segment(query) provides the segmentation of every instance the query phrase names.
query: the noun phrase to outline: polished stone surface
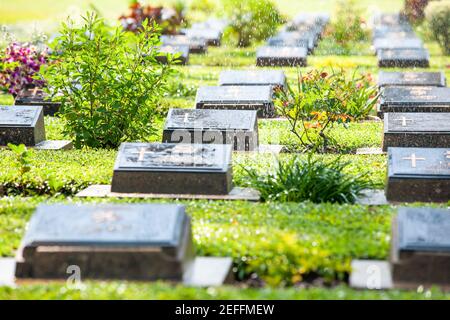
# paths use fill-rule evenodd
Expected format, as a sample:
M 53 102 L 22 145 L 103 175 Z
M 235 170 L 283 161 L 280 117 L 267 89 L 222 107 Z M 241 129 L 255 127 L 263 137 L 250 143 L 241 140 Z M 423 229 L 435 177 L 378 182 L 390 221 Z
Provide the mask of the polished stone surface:
M 43 110 L 42 106 L 26 106 L 18 105 L 16 106 L 0 106 L 0 146 L 4 146 L 10 143 L 18 145 L 19 144 L 24 144 L 27 146 L 33 146 L 45 140 L 45 131 Z
M 161 63 L 167 63 L 167 58 L 166 54 L 178 55 L 179 56 L 175 59 L 174 63 L 178 64 L 185 65 L 188 63 L 189 59 L 189 45 L 163 45 L 158 48 L 159 52 L 165 54 L 163 55 L 157 56 L 157 60 Z
M 263 46 L 258 49 L 256 54 L 257 58 L 257 66 L 307 66 L 307 59 L 308 49 L 304 47 L 279 47 Z
M 238 86 L 249 85 L 247 86 L 256 85 L 269 85 L 277 87 L 284 87 L 286 84 L 286 76 L 282 70 L 230 70 L 226 71 L 221 71 L 219 78 L 219 85 L 222 86 L 227 85 Z
M 392 72 L 380 71 L 378 75 L 378 87 L 395 86 L 429 86 L 446 87 L 446 80 L 444 72 Z
M 428 50 L 424 48 L 417 49 L 381 49 L 377 51 L 378 67 L 398 67 L 402 68 L 413 67 L 420 67 L 425 68 L 429 67 L 429 62 L 430 58 Z
M 58 113 L 61 106 L 60 102 L 56 102 L 49 100 L 48 96 L 49 95 L 39 88 L 34 88 L 32 89 L 28 89 L 21 92 L 18 95 L 15 99 L 15 105 L 21 105 L 42 106 L 43 108 L 44 116 L 53 116 Z

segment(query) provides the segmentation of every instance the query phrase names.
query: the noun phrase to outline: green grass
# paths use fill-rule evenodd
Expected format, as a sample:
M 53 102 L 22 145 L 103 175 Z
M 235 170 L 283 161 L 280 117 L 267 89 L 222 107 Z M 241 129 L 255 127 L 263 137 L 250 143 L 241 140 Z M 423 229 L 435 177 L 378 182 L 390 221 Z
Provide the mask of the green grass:
M 316 288 L 300 289 L 294 288 L 286 289 L 268 288 L 260 289 L 228 287 L 202 289 L 185 287 L 180 285 L 175 286 L 161 282 L 150 284 L 118 282 L 87 282 L 80 288 L 71 288 L 62 284 L 36 285 L 23 286 L 16 289 L 6 288 L 0 288 L 0 300 L 19 299 L 38 299 L 52 300 L 57 299 L 61 300 L 66 299 L 74 300 L 79 299 L 98 299 L 102 300 L 111 299 L 132 299 L 143 300 L 182 299 L 186 300 L 201 299 L 228 299 L 245 300 L 262 299 L 303 300 L 310 299 L 333 300 L 337 299 L 348 300 L 354 299 L 361 300 L 371 300 L 375 299 L 386 300 L 435 300 L 439 299 L 446 300 L 450 299 L 450 295 L 436 289 L 421 291 L 401 291 L 397 290 L 387 291 L 368 291 L 352 290 L 345 286 L 340 286 L 333 288 Z

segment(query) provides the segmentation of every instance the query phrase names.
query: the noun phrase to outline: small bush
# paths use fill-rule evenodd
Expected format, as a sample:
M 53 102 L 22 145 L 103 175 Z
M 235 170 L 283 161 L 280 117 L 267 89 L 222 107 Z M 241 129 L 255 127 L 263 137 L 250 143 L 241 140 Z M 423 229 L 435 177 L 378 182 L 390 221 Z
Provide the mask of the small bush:
M 142 32 L 136 34 L 123 31 L 121 27 L 109 28 L 101 18 L 91 14 L 84 18 L 85 24 L 79 28 L 63 24 L 61 36 L 57 38 L 54 51 L 58 53 L 56 62 L 51 64 L 44 73 L 54 100 L 61 102 L 61 111 L 65 126 L 65 133 L 74 137 L 74 145 L 78 148 L 85 146 L 93 147 L 116 148 L 124 141 L 148 140 L 155 132 L 154 125 L 159 98 L 163 95 L 168 75 L 172 72 L 171 63 L 174 57 L 168 56 L 169 65 L 160 65 L 155 58 L 160 55 L 154 47 L 159 44 L 159 30 L 156 25 L 148 26 L 144 23 Z
M 442 1 L 434 1 L 430 3 L 426 9 L 426 20 L 432 36 L 439 44 L 443 51 L 445 55 L 450 55 L 450 0 L 444 0 Z
M 341 47 L 344 54 L 351 51 L 354 44 L 356 42 L 364 41 L 368 39 L 369 31 L 366 26 L 365 20 L 363 17 L 363 11 L 355 0 L 339 0 L 335 10 L 335 15 L 336 19 L 328 26 L 326 33 L 326 37 L 333 38 L 336 42 L 337 45 Z
M 253 41 L 259 41 L 264 40 L 275 33 L 279 25 L 285 21 L 277 8 L 275 3 L 270 0 L 250 0 L 246 1 L 236 0 L 223 0 L 223 2 L 225 13 L 230 21 L 230 27 L 233 33 L 237 35 L 239 47 L 249 47 Z
M 307 150 L 315 150 L 321 152 L 326 152 L 338 148 L 338 144 L 330 137 L 329 132 L 335 124 L 346 124 L 352 121 L 363 119 L 372 111 L 378 99 L 377 88 L 372 84 L 370 74 L 364 75 L 358 75 L 355 71 L 349 79 L 343 70 L 337 71 L 332 70 L 330 74 L 324 71 L 312 70 L 305 75 L 299 74 L 296 87 L 288 86 L 287 90 L 278 90 L 276 94 L 275 105 L 278 113 L 286 117 L 290 125 L 291 132 L 298 138 L 298 142 Z
M 343 172 L 350 163 L 341 162 L 339 158 L 327 162 L 323 160 L 315 159 L 309 154 L 306 160 L 296 156 L 291 159 L 284 162 L 277 161 L 276 170 L 265 175 L 253 169 L 247 170 L 249 180 L 248 185 L 260 191 L 262 200 L 267 201 L 296 202 L 309 201 L 316 203 L 322 203 L 326 202 L 335 203 L 355 203 L 358 197 L 361 196 L 363 190 L 375 187 L 368 178 L 368 174 L 364 173 L 354 176 Z
M 405 0 L 404 9 L 403 8 L 403 13 L 408 19 L 411 23 L 418 23 L 422 22 L 425 16 L 425 15 L 424 11 L 429 1 L 430 0 Z

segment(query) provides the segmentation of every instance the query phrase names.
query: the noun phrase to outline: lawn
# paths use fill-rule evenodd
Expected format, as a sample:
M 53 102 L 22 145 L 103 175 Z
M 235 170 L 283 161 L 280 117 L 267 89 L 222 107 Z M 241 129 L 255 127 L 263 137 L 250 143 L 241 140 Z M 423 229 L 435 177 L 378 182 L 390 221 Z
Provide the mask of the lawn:
M 389 252 L 391 219 L 397 208 L 393 206 L 340 205 L 304 203 L 259 203 L 214 201 L 182 201 L 192 219 L 195 248 L 198 255 L 233 257 L 236 285 L 205 289 L 188 288 L 167 283 L 85 282 L 81 288 L 69 288 L 61 284 L 24 285 L 17 288 L 0 288 L 0 299 L 254 299 L 450 299 L 450 295 L 435 289 L 428 291 L 361 291 L 350 289 L 347 285 L 351 259 L 388 259 Z M 11 151 L 0 149 L 0 195 L 6 195 L 0 199 L 0 257 L 13 257 L 23 235 L 27 221 L 38 204 L 45 202 L 90 202 L 95 200 L 82 200 L 72 197 L 87 185 L 111 183 L 113 165 L 117 151 L 87 148 L 62 152 L 30 151 L 30 172 L 22 174 L 17 160 Z M 220 48 L 209 48 L 207 55 L 191 55 L 189 67 L 177 67 L 178 72 L 168 93 L 161 102 L 155 135 L 148 137 L 148 141 L 160 141 L 166 111 L 172 107 L 193 108 L 197 87 L 205 85 L 216 85 L 221 70 L 254 68 L 256 45 L 241 50 L 227 45 Z M 328 160 L 338 157 L 349 162 L 348 173 L 369 172 L 370 180 L 380 188 L 384 188 L 386 172 L 386 155 L 355 155 L 356 149 L 366 147 L 381 147 L 382 122 L 352 122 L 348 128 L 338 125 L 332 135 L 339 143 L 341 154 L 325 154 L 316 156 Z M 350 73 L 356 69 L 376 75 L 378 71 L 375 58 L 366 42 L 356 49 L 353 56 L 330 55 L 325 41 L 308 60 L 308 68 L 284 68 L 289 82 L 293 83 L 299 73 L 315 68 L 325 69 L 342 67 Z M 87 9 L 89 1 L 57 1 L 43 0 L 36 2 L 17 0 L 1 2 L 0 21 L 11 24 L 23 21 L 42 20 L 43 25 L 52 19 L 59 19 L 71 4 Z M 234 185 L 245 186 L 247 176 L 244 168 L 255 168 L 263 173 L 274 165 L 273 154 L 243 154 L 235 153 L 233 157 Z M 258 122 L 261 143 L 291 145 L 296 141 L 286 121 L 262 120 Z M 303 11 L 333 11 L 332 1 L 295 1 L 282 0 L 276 2 L 286 14 Z M 450 79 L 450 57 L 444 57 L 436 43 L 427 41 L 426 45 L 431 54 L 431 71 L 443 70 Z M 116 17 L 124 10 L 128 1 L 111 0 L 98 0 L 93 3 L 106 17 Z M 63 130 L 64 124 L 60 118 L 45 117 L 47 139 L 64 139 L 71 138 Z M 385 11 L 398 11 L 403 1 L 375 1 L 363 0 L 362 2 L 372 13 L 377 6 Z M 10 96 L 0 94 L 0 104 L 13 104 Z M 113 199 L 94 201 L 137 202 Z M 292 153 L 283 153 L 281 159 L 293 157 Z M 20 28 L 20 22 L 13 27 Z

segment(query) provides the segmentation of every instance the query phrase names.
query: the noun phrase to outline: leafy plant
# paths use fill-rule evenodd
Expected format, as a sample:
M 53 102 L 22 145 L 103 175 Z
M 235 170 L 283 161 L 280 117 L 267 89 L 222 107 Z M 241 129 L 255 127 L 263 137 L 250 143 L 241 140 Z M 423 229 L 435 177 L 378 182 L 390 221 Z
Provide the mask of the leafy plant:
M 284 20 L 275 3 L 270 0 L 250 0 L 246 1 L 236 0 L 223 0 L 224 9 L 225 13 L 228 17 L 230 23 L 230 27 L 233 33 L 237 35 L 239 47 L 249 47 L 253 41 L 258 41 L 263 40 L 275 33 L 277 28 Z
M 355 71 L 349 80 L 343 70 L 333 71 L 329 74 L 323 71 L 313 70 L 304 75 L 299 73 L 296 89 L 289 85 L 287 90 L 280 90 L 276 91 L 275 105 L 278 113 L 286 117 L 290 125 L 290 129 L 304 149 L 309 150 L 313 149 L 320 152 L 326 152 L 338 146 L 337 142 L 330 137 L 329 132 L 336 123 L 345 125 L 351 121 L 362 119 L 368 115 L 376 103 L 379 95 L 375 86 L 371 84 L 371 75 L 358 75 Z
M 426 19 L 429 30 L 430 29 L 432 37 L 438 42 L 443 51 L 445 55 L 450 55 L 450 0 L 444 0 L 442 1 L 434 1 L 430 3 L 426 9 Z
M 21 44 L 15 42 L 10 44 L 0 56 L 0 88 L 15 96 L 24 89 L 31 87 L 41 87 L 44 85 L 44 81 L 36 77 L 42 65 L 47 64 L 47 50 L 39 51 L 36 46 L 27 43 Z
M 105 22 L 94 14 L 89 14 L 84 18 L 84 25 L 78 28 L 64 23 L 60 32 L 61 36 L 56 39 L 53 51 L 58 53 L 55 63 L 49 65 L 44 74 L 48 81 L 54 101 L 61 101 L 61 114 L 65 121 L 65 133 L 74 137 L 74 145 L 78 148 L 85 146 L 94 147 L 117 148 L 122 141 L 131 140 L 147 140 L 155 131 L 153 124 L 159 98 L 164 94 L 167 77 L 173 71 L 171 65 L 176 56 L 168 55 L 168 65 L 162 65 L 155 60 L 160 54 L 155 47 L 159 44 L 159 29 L 155 24 L 151 25 L 143 24 L 142 32 L 136 34 L 125 32 L 121 27 L 109 28 Z
M 23 175 L 31 170 L 30 157 L 30 153 L 27 148 L 24 144 L 16 145 L 10 143 L 9 142 L 8 147 L 14 154 L 19 168 L 20 175 L 23 176 Z
M 363 17 L 363 11 L 355 0 L 339 0 L 337 3 L 334 16 L 336 17 L 328 27 L 326 31 L 326 37 L 334 39 L 337 45 L 341 47 L 341 54 L 346 54 L 351 51 L 354 43 L 367 40 L 369 35 L 369 30 L 367 29 L 365 20 Z
M 309 201 L 316 203 L 330 202 L 331 203 L 354 203 L 361 194 L 363 190 L 374 187 L 373 183 L 368 179 L 368 174 L 364 173 L 353 176 L 344 172 L 349 163 L 340 161 L 340 158 L 327 162 L 323 160 L 314 159 L 310 153 L 306 160 L 302 158 L 298 155 L 284 162 L 278 160 L 274 171 L 261 175 L 261 173 L 253 169 L 246 170 L 248 175 L 249 180 L 248 184 L 259 191 L 263 200 L 268 201 L 294 202 Z
M 425 13 L 424 12 L 429 0 L 405 0 L 404 5 L 403 13 L 408 19 L 411 23 L 418 23 L 422 22 L 425 17 Z

